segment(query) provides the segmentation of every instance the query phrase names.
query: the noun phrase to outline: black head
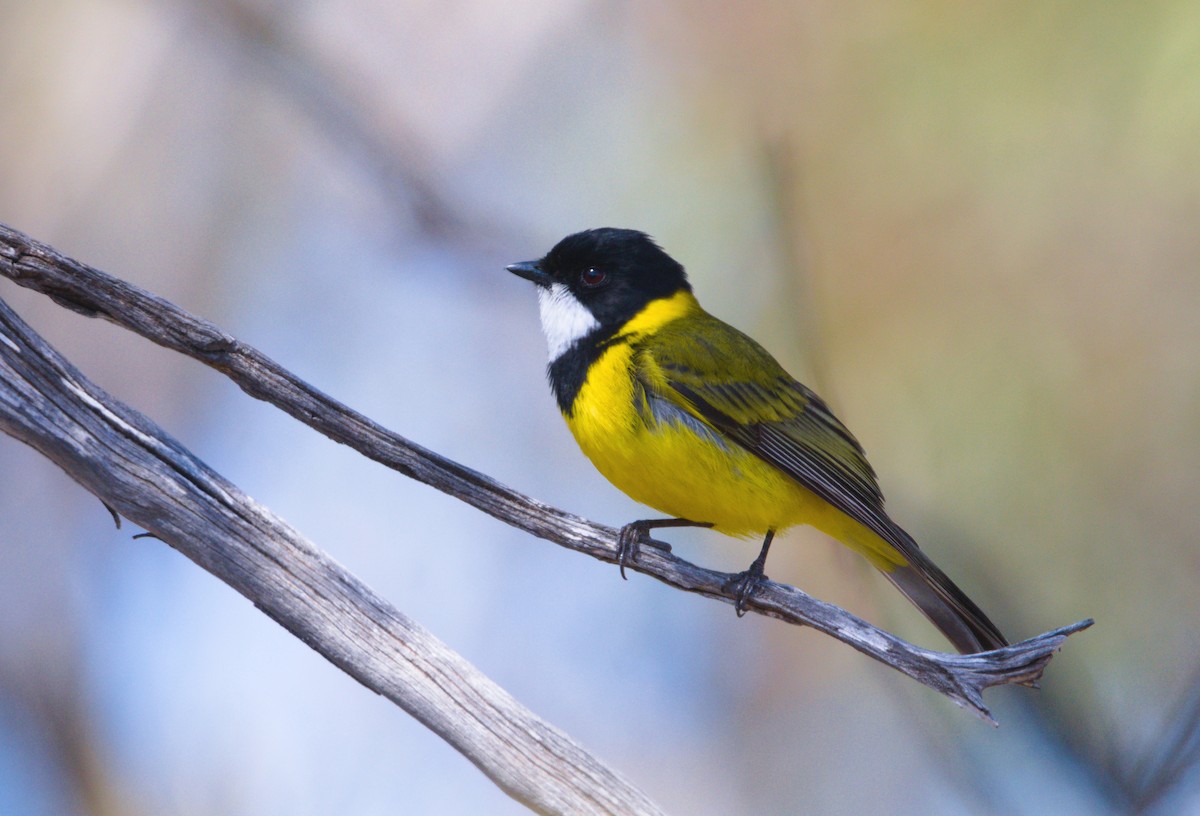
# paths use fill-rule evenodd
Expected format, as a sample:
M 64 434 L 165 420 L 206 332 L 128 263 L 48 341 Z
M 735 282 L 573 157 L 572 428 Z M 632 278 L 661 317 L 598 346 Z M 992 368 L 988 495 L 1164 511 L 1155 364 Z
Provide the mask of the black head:
M 509 265 L 508 270 L 547 289 L 560 285 L 577 301 L 586 308 L 601 326 L 619 325 L 637 313 L 648 302 L 690 288 L 683 267 L 669 256 L 645 233 L 631 229 L 597 228 L 569 235 L 557 244 L 540 260 Z

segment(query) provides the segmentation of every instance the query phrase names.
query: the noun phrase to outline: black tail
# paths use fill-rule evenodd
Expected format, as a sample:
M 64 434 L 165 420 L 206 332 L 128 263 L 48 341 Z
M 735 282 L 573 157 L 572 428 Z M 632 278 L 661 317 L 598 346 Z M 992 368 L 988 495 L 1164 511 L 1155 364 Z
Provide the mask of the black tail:
M 1009 645 L 1005 637 L 980 609 L 913 543 L 902 551 L 909 565 L 895 568 L 883 573 L 953 644 L 961 653 L 968 654 L 1000 648 Z

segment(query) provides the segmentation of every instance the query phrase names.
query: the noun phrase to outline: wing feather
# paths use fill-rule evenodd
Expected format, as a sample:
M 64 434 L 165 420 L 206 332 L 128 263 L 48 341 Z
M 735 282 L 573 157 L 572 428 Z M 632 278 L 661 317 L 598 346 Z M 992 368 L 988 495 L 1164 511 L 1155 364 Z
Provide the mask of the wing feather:
M 791 377 L 759 344 L 735 329 L 705 314 L 679 322 L 692 325 L 670 326 L 635 343 L 635 366 L 640 384 L 650 397 L 683 409 L 725 438 L 783 471 L 845 513 L 871 529 L 905 554 L 917 546 L 887 516 L 876 477 L 858 441 L 815 393 Z M 697 337 L 705 334 L 722 337 L 719 343 Z M 699 319 L 715 325 L 695 326 Z
M 963 653 L 1004 647 L 1008 642 L 982 611 L 921 551 L 915 541 L 886 515 L 883 496 L 860 444 L 815 393 L 794 379 L 754 340 L 703 312 L 671 324 L 634 342 L 635 375 L 655 415 L 687 416 L 722 443 L 738 445 L 776 467 L 850 517 L 868 527 L 907 558 L 908 564 L 884 573 Z

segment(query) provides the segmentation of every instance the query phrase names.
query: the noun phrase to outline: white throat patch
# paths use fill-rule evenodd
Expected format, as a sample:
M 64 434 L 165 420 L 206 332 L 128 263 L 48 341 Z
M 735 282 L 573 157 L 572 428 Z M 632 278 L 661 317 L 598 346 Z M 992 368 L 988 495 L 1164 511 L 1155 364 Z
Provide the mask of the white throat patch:
M 591 313 L 570 291 L 566 285 L 554 282 L 549 288 L 541 287 L 537 289 L 542 330 L 546 338 L 549 350 L 549 358 L 551 363 L 566 352 L 579 340 L 598 327 L 599 323 Z

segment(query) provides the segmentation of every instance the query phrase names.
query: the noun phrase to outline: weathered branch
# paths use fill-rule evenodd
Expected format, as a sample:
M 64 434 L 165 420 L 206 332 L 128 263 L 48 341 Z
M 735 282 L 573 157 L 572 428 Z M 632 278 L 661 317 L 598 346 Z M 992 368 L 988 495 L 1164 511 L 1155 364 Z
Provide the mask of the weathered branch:
M 537 812 L 559 814 L 662 813 L 649 799 L 555 728 L 536 716 L 421 626 L 402 614 L 283 522 L 199 460 L 147 418 L 104 393 L 52 349 L 0 300 L 0 429 L 40 451 L 117 512 L 146 528 L 251 600 L 259 608 L 363 685 L 397 703 L 471 760 L 505 791 Z
M 541 503 L 405 439 L 325 395 L 251 347 L 153 294 L 71 259 L 17 231 L 0 224 L 0 273 L 29 288 L 45 293 L 63 305 L 87 315 L 103 317 L 158 344 L 193 357 L 225 373 L 247 393 L 272 404 L 320 432 L 393 469 L 454 496 L 503 521 L 545 539 L 605 561 L 616 561 L 616 531 Z M 820 630 L 944 694 L 989 721 L 993 720 L 982 698 L 983 689 L 1000 684 L 1034 684 L 1066 637 L 1091 625 L 1087 619 L 1000 650 L 976 655 L 953 655 L 917 648 L 837 607 L 813 598 L 793 587 L 769 581 L 748 606 L 758 613 Z M 669 553 L 646 547 L 633 568 L 677 588 L 733 603 L 723 586 L 729 575 L 696 566 Z

